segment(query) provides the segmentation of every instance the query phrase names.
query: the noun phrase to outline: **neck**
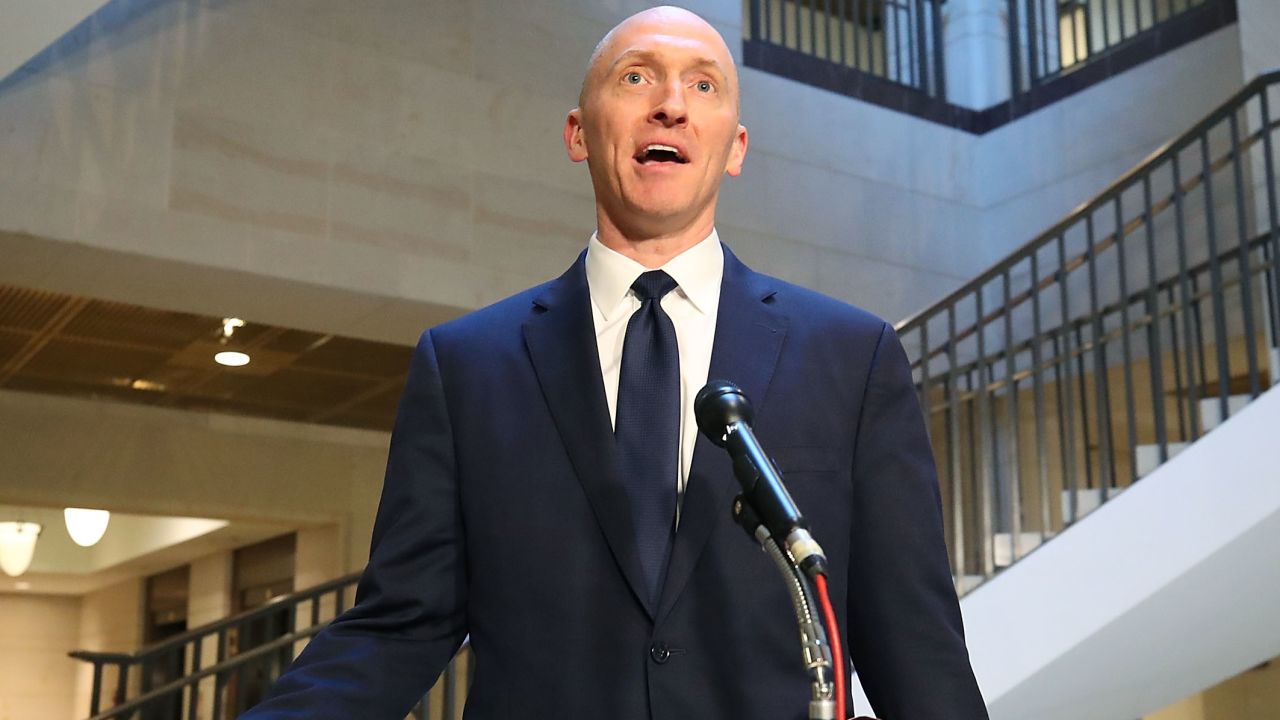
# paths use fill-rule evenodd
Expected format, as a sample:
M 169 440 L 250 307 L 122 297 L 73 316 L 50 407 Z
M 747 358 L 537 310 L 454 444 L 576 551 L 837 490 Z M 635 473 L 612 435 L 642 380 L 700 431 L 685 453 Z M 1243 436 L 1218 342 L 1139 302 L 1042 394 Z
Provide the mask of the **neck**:
M 671 230 L 658 230 L 625 229 L 613 222 L 603 210 L 598 208 L 597 217 L 597 237 L 603 245 L 632 259 L 648 268 L 657 268 L 707 238 L 714 229 L 714 210 L 683 227 Z

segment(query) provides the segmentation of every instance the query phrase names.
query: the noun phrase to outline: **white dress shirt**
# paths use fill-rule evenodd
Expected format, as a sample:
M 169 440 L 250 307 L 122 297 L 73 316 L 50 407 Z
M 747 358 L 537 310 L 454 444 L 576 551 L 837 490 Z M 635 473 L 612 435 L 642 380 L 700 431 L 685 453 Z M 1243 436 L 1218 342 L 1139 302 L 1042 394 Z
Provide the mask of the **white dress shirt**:
M 698 430 L 694 416 L 693 403 L 697 393 L 707 381 L 717 316 L 724 262 L 723 253 L 717 232 L 713 229 L 709 236 L 660 267 L 679 284 L 661 300 L 661 306 L 673 322 L 679 351 L 681 412 L 678 475 L 673 481 L 679 507 L 687 483 Z M 641 302 L 630 288 L 640 274 L 651 269 L 601 244 L 594 233 L 588 244 L 585 269 L 592 303 L 592 312 L 602 374 L 611 422 L 615 423 L 620 370 L 626 328 L 631 315 L 640 308 Z

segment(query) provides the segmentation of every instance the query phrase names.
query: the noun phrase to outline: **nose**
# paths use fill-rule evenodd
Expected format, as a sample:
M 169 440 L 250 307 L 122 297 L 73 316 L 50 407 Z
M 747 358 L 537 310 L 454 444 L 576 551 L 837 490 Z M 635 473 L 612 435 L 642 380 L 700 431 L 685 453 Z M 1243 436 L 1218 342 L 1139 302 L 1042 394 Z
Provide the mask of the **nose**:
M 688 121 L 687 107 L 685 102 L 684 89 L 680 81 L 663 84 L 650 115 L 650 121 L 661 125 L 666 128 L 670 128 L 685 125 Z

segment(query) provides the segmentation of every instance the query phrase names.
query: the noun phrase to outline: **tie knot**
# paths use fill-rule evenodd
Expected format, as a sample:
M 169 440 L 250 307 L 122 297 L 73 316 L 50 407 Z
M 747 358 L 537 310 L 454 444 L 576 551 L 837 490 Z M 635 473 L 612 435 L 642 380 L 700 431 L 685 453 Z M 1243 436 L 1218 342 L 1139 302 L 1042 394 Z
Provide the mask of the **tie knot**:
M 642 302 L 652 299 L 659 300 L 678 286 L 677 282 L 664 271 L 660 270 L 653 270 L 642 273 L 630 287 Z

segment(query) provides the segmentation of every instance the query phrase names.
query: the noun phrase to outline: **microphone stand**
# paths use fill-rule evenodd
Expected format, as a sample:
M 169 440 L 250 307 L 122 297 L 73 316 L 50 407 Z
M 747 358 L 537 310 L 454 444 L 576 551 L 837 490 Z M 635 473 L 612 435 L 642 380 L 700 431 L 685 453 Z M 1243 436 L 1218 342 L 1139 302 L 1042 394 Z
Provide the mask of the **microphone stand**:
M 784 579 L 795 611 L 806 670 L 812 686 L 808 718 L 815 720 L 845 720 L 847 679 L 839 629 L 829 595 L 825 553 L 808 531 L 806 522 L 787 491 L 780 473 L 755 438 L 751 425 L 754 414 L 750 402 L 739 387 L 728 381 L 712 379 L 698 392 L 694 405 L 695 416 L 699 429 L 713 444 L 725 448 L 732 458 L 733 471 L 743 489 L 733 503 L 733 518 L 767 553 Z
M 733 502 L 733 517 L 761 546 L 774 563 L 785 582 L 794 607 L 806 670 L 811 680 L 811 697 L 808 716 L 810 720 L 836 720 L 836 709 L 831 650 L 823 623 L 815 613 L 815 600 L 808 580 L 789 551 L 775 542 L 755 511 L 742 495 L 738 495 Z

